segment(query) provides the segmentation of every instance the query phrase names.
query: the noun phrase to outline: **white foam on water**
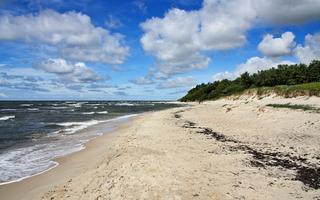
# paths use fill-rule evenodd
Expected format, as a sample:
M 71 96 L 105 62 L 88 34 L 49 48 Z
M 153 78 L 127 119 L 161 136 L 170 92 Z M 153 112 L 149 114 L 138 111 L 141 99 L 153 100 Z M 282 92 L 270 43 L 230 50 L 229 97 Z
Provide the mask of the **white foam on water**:
M 16 111 L 18 109 L 12 109 L 9 108 L 5 109 L 1 109 L 1 111 Z
M 96 113 L 94 112 L 84 112 L 80 114 L 87 115 L 91 115 Z
M 116 103 L 113 105 L 118 106 L 134 106 L 137 104 L 129 103 Z
M 6 184 L 23 180 L 29 177 L 37 175 L 56 167 L 58 163 L 52 160 L 52 159 L 78 151 L 85 147 L 82 145 L 72 144 L 72 142 L 64 143 L 64 146 L 56 142 L 49 144 L 41 144 L 17 149 L 1 154 L 0 155 L 0 185 Z
M 102 114 L 107 114 L 109 112 L 107 111 L 99 111 L 101 112 L 97 112 L 95 113 Z
M 64 106 L 60 106 L 58 107 L 51 107 L 51 109 L 64 109 L 69 108 Z
M 138 115 L 136 114 L 132 114 L 106 120 L 92 120 L 84 122 L 73 122 L 55 123 L 58 125 L 65 127 L 63 134 L 59 131 L 49 134 L 47 138 L 53 137 L 54 139 L 47 142 L 26 147 L 23 147 L 9 150 L 0 154 L 0 185 L 8 184 L 13 182 L 17 182 L 25 179 L 45 172 L 59 165 L 53 159 L 81 150 L 85 148 L 84 144 L 94 138 L 104 133 L 104 131 L 99 130 L 79 132 L 81 130 L 100 123 L 116 121 L 122 122 L 127 119 Z
M 85 104 L 82 102 L 78 103 L 67 104 L 68 106 L 73 107 L 79 108 L 83 105 L 81 104 Z
M 9 115 L 11 116 L 6 116 L 0 117 L 0 121 L 3 121 L 15 118 L 15 116 L 13 115 Z
M 20 104 L 20 106 L 26 107 L 33 106 L 33 104 Z
M 32 111 L 36 111 L 40 109 L 38 108 L 28 108 L 27 110 Z
M 100 122 L 97 120 L 89 120 L 91 121 L 79 122 L 70 122 L 56 123 L 54 124 L 61 126 L 66 126 L 66 127 L 70 126 L 74 126 L 87 125 L 87 126 L 94 125 Z

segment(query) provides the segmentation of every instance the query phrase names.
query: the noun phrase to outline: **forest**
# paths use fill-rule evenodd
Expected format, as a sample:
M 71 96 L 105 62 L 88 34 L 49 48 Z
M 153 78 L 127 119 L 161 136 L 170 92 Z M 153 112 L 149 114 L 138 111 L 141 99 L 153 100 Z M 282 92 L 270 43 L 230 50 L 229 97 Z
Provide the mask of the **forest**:
M 279 65 L 275 68 L 259 71 L 257 73 L 251 74 L 247 72 L 242 74 L 234 80 L 228 80 L 226 79 L 205 84 L 205 83 L 198 85 L 192 89 L 183 97 L 179 100 L 184 102 L 191 101 L 196 101 L 213 100 L 218 98 L 235 94 L 240 93 L 248 89 L 253 88 L 267 87 L 282 86 L 289 86 L 316 82 L 320 82 L 320 60 L 316 60 L 307 65 L 303 64 L 285 65 Z M 312 84 L 312 87 L 320 85 L 320 84 Z M 309 89 L 305 87 L 305 85 L 304 88 Z

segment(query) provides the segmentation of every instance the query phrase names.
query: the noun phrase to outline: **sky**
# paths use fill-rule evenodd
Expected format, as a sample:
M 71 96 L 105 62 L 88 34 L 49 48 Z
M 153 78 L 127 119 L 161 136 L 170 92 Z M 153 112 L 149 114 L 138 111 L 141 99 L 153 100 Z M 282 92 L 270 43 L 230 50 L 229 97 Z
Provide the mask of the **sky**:
M 0 100 L 175 100 L 182 97 L 195 85 L 224 79 L 233 79 L 245 72 L 253 73 L 282 64 L 309 63 L 316 59 L 320 59 L 320 0 L 314 0 L 155 0 L 67 0 L 0 0 Z

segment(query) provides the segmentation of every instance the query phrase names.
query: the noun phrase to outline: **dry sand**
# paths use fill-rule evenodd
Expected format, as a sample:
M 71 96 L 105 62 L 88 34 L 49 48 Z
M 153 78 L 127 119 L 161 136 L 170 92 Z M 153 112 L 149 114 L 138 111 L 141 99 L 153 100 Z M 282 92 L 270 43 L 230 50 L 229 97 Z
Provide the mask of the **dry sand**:
M 221 100 L 199 104 L 189 104 L 184 107 L 149 113 L 143 115 L 124 125 L 113 134 L 107 134 L 90 142 L 85 150 L 62 158 L 59 167 L 41 175 L 16 183 L 5 186 L 0 186 L 0 199 L 36 199 L 41 196 L 45 199 L 81 199 L 85 200 L 102 199 L 320 199 L 319 179 L 320 153 L 320 114 L 298 110 L 268 107 L 268 103 L 282 103 L 307 104 L 320 107 L 320 98 L 306 98 L 284 99 L 276 97 L 269 97 L 259 100 L 249 97 L 242 97 L 236 100 Z M 18 193 L 22 196 L 13 195 Z

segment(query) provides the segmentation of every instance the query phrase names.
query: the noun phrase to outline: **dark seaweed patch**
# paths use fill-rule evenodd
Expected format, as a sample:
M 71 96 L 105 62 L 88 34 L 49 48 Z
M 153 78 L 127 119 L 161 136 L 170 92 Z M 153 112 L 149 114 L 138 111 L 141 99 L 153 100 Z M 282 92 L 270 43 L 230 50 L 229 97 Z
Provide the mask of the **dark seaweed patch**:
M 196 123 L 189 121 L 185 121 L 185 124 L 181 127 L 186 128 L 199 128 L 195 126 L 196 124 Z
M 212 129 L 208 128 L 204 128 L 200 131 L 197 131 L 197 133 L 199 133 L 210 136 L 218 141 L 226 142 L 224 141 L 226 141 L 226 137 L 222 134 L 220 134 L 218 133 L 213 131 Z
M 300 181 L 312 188 L 317 189 L 319 189 L 320 187 L 320 168 L 314 168 L 302 167 L 297 170 L 296 180 Z
M 295 156 L 291 156 L 288 154 L 283 154 L 279 152 L 265 152 L 254 149 L 250 147 L 242 142 L 228 137 L 223 134 L 216 132 L 209 128 L 203 127 L 195 127 L 196 123 L 190 121 L 186 121 L 182 128 L 196 128 L 201 129 L 197 133 L 203 134 L 209 136 L 217 141 L 222 142 L 231 142 L 238 145 L 234 146 L 230 146 L 230 151 L 243 151 L 251 154 L 253 159 L 249 161 L 252 167 L 266 168 L 266 166 L 273 167 L 282 167 L 283 169 L 294 170 L 296 174 L 292 180 L 301 181 L 305 185 L 311 188 L 316 189 L 320 189 L 320 168 L 312 166 L 308 163 L 306 158 Z M 208 151 L 212 154 L 213 152 Z

